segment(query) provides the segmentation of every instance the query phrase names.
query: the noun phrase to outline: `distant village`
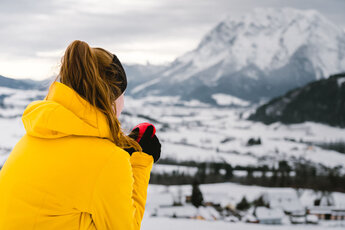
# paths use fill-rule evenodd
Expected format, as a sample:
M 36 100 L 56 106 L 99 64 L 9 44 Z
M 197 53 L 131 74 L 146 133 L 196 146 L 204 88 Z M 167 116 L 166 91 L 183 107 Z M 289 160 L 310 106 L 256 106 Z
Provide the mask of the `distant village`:
M 339 204 L 331 192 L 320 193 L 319 197 L 313 200 L 311 205 L 303 206 L 298 195 L 298 191 L 291 188 L 284 188 L 262 192 L 254 201 L 248 201 L 245 195 L 239 202 L 235 203 L 224 196 L 215 194 L 202 194 L 198 183 L 193 183 L 192 192 L 188 195 L 180 189 L 170 191 L 167 186 L 167 190 L 155 195 L 155 199 L 162 201 L 152 209 L 151 216 L 196 219 L 210 221 L 243 222 L 257 224 L 277 225 L 288 224 L 303 224 L 316 225 L 324 223 L 330 223 L 336 226 L 345 226 L 345 206 Z

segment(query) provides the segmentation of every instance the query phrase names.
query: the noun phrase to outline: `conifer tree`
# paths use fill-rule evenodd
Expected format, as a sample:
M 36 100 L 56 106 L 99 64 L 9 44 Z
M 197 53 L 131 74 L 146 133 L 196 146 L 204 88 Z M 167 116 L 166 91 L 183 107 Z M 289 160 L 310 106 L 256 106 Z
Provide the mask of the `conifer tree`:
M 197 208 L 202 205 L 203 201 L 203 196 L 201 191 L 199 187 L 199 184 L 197 180 L 196 179 L 193 183 L 192 192 L 191 201 L 193 205 Z

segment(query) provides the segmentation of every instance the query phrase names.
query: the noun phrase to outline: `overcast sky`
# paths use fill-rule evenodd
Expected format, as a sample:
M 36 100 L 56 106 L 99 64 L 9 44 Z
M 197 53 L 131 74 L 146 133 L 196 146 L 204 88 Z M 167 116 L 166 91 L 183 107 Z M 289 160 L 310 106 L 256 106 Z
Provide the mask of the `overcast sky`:
M 116 54 L 123 63 L 139 63 L 164 64 L 174 60 L 178 56 L 196 47 L 202 36 L 228 15 L 241 15 L 256 7 L 292 7 L 302 9 L 317 9 L 332 21 L 345 28 L 345 0 L 115 0 L 6 0 L 0 0 L 0 75 L 16 78 L 24 78 L 43 79 L 58 73 L 60 59 L 69 43 L 76 39 L 86 41 L 91 46 L 104 48 Z

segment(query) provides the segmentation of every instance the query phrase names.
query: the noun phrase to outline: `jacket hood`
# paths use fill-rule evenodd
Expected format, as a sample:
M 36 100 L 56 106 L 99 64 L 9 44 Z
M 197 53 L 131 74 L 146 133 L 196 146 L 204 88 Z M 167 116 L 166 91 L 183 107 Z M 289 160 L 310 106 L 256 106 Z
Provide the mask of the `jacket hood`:
M 75 90 L 60 82 L 54 82 L 50 87 L 47 95 L 44 100 L 39 100 L 31 102 L 26 108 L 23 114 L 22 118 L 27 134 L 32 136 L 51 139 L 74 135 L 81 136 L 89 136 L 107 138 L 113 141 L 106 116 L 102 112 L 80 96 Z

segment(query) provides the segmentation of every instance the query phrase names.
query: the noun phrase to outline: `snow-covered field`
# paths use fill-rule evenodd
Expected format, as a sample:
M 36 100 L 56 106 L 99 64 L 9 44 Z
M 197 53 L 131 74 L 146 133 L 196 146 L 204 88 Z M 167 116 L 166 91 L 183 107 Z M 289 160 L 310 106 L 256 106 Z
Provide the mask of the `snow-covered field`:
M 144 217 L 141 229 L 144 230 L 177 230 L 175 229 L 184 230 L 190 229 L 205 230 L 297 230 L 326 230 L 343 229 L 345 228 L 345 224 L 337 223 L 332 226 L 316 225 L 318 226 L 310 225 L 264 225 L 245 223 L 231 223 L 227 222 L 207 221 L 198 220 L 180 219 L 175 219 L 160 217 Z
M 264 192 L 270 192 L 281 193 L 295 191 L 291 188 L 273 188 L 251 185 L 244 185 L 229 182 L 225 183 L 204 184 L 199 185 L 204 197 L 204 201 L 209 201 L 218 202 L 225 206 L 225 205 L 238 203 L 244 195 L 250 203 L 257 198 Z M 148 189 L 147 208 L 147 212 L 152 212 L 158 205 L 171 205 L 174 199 L 176 199 L 176 195 L 180 193 L 182 197 L 189 195 L 191 195 L 192 189 L 192 185 L 173 185 L 169 186 L 163 185 L 152 185 L 150 184 Z M 320 194 L 310 189 L 300 189 L 299 200 L 304 207 L 312 206 L 314 200 Z M 338 207 L 345 208 L 345 193 L 333 192 L 333 197 Z M 172 194 L 172 198 L 168 196 Z
M 335 223 L 333 226 L 317 225 L 318 226 L 310 225 L 263 225 L 247 223 L 235 223 L 212 221 L 195 220 L 183 219 L 174 219 L 162 217 L 144 217 L 141 229 L 144 230 L 177 230 L 175 229 L 184 230 L 196 229 L 199 230 L 297 230 L 326 230 L 343 229 L 345 228 L 345 224 L 341 223 Z
M 193 213 L 193 206 L 187 205 L 180 207 L 169 207 L 178 194 L 183 197 L 191 194 L 192 188 L 190 185 L 175 186 L 149 185 L 145 214 L 142 224 L 142 229 L 167 229 L 197 229 L 201 230 L 208 229 L 249 229 L 279 229 L 283 230 L 294 229 L 334 229 L 334 227 L 345 228 L 345 220 L 341 221 L 324 221 L 317 225 L 306 225 L 308 224 L 293 225 L 287 222 L 282 225 L 276 225 L 272 226 L 268 225 L 239 222 L 234 223 L 221 220 L 202 220 L 171 218 L 165 216 L 169 212 L 178 212 L 186 214 Z M 251 202 L 264 192 L 276 192 L 280 193 L 289 192 L 293 189 L 287 188 L 268 188 L 257 186 L 249 186 L 232 183 L 219 183 L 215 184 L 206 184 L 199 186 L 204 196 L 205 201 L 211 201 L 223 203 L 223 205 L 239 202 L 244 195 Z M 304 207 L 311 206 L 317 195 L 313 190 L 306 189 L 301 191 L 299 199 Z M 345 208 L 345 193 L 333 193 L 334 199 L 338 207 Z M 152 214 L 158 212 L 158 216 L 153 217 Z M 159 206 L 164 207 L 159 209 Z
M 126 96 L 124 111 L 120 118 L 124 130 L 129 132 L 137 123 L 149 121 L 157 127 L 157 135 L 162 143 L 162 150 L 161 159 L 168 158 L 180 161 L 186 160 L 205 161 L 225 161 L 234 166 L 239 165 L 274 165 L 280 160 L 290 160 L 302 158 L 331 167 L 339 165 L 345 167 L 345 155 L 331 150 L 326 150 L 300 142 L 298 141 L 324 142 L 345 141 L 345 129 L 309 122 L 300 124 L 288 125 L 277 123 L 266 125 L 262 123 L 249 121 L 244 119 L 254 108 L 235 108 L 215 107 L 195 101 L 181 102 L 178 97 L 149 97 L 136 99 Z M 28 91 L 0 88 L 0 94 L 6 95 L 0 107 L 0 128 L 7 131 L 0 132 L 0 164 L 2 164 L 15 144 L 25 132 L 21 119 L 21 115 L 27 104 L 32 100 L 44 97 L 45 92 L 32 90 Z M 261 145 L 247 146 L 249 138 L 261 138 Z
M 123 126 L 128 130 L 136 124 L 143 121 L 143 116 L 160 122 L 151 121 L 162 131 L 158 131 L 157 135 L 162 141 L 162 158 L 171 158 L 177 160 L 214 161 L 225 161 L 233 165 L 252 165 L 265 164 L 272 165 L 283 159 L 288 160 L 302 158 L 331 167 L 338 165 L 345 166 L 345 155 L 331 150 L 326 150 L 298 142 L 301 140 L 305 142 L 322 142 L 345 141 L 345 129 L 309 122 L 300 124 L 286 125 L 279 123 L 268 125 L 258 122 L 249 121 L 244 119 L 253 108 L 216 108 L 196 101 L 187 103 L 178 101 L 178 98 L 160 97 L 151 97 L 140 99 L 133 99 L 128 96 L 125 100 L 125 110 L 134 116 L 122 116 Z M 246 145 L 250 138 L 261 138 L 262 145 L 249 146 Z

